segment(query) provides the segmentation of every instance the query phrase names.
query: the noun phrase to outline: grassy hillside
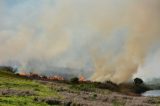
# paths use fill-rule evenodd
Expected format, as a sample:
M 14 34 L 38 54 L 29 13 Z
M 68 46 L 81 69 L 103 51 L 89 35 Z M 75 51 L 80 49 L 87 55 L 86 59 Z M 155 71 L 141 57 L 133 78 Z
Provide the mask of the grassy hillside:
M 0 68 L 0 106 L 158 106 L 160 103 L 160 98 L 155 98 L 145 97 L 138 95 L 133 92 L 135 90 L 140 90 L 145 88 L 141 87 L 135 88 L 137 87 L 132 84 L 125 84 L 117 85 L 109 81 L 105 83 L 95 82 L 77 82 L 77 80 L 73 80 L 69 82 L 60 82 L 52 81 L 52 82 L 44 80 L 34 80 L 16 75 L 11 71 L 4 70 L 3 68 Z
M 10 72 L 5 72 L 7 71 L 0 70 L 0 106 L 48 106 L 48 104 L 44 102 L 38 102 L 38 103 L 33 99 L 43 97 L 41 98 L 48 97 L 53 97 L 60 98 L 60 95 L 52 88 L 51 88 L 47 85 L 40 83 L 39 82 L 27 79 L 25 79 L 18 77 Z

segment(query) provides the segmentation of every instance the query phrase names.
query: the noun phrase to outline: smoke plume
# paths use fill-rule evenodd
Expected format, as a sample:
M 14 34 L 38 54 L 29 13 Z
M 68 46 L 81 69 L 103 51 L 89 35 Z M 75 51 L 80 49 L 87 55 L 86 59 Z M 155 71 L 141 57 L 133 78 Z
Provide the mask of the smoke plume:
M 159 50 L 158 46 L 160 41 L 160 16 L 159 12 L 160 8 L 160 0 L 103 0 L 99 1 L 95 0 L 66 0 L 57 1 L 55 0 L 16 0 L 14 3 L 9 0 L 2 0 L 0 3 L 0 44 L 0 65 L 7 65 L 16 66 L 23 70 L 34 71 L 38 73 L 44 73 L 57 67 L 70 68 L 75 69 L 75 71 L 67 71 L 70 73 L 85 74 L 90 79 L 96 81 L 101 81 L 110 80 L 119 83 L 129 80 L 137 72 L 138 68 L 144 64 L 148 56 L 152 56 L 152 50 L 155 49 L 155 52 Z M 81 73 L 83 69 L 85 72 Z M 77 68 L 78 72 L 75 72 Z

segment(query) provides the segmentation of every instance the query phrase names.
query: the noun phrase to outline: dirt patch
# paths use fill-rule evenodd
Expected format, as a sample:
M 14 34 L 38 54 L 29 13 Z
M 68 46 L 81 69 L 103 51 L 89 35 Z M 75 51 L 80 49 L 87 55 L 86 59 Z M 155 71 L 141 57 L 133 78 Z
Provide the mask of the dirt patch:
M 7 96 L 14 96 L 12 95 L 21 96 L 31 96 L 36 95 L 33 91 L 27 90 L 21 90 L 7 89 L 0 89 L 0 95 Z

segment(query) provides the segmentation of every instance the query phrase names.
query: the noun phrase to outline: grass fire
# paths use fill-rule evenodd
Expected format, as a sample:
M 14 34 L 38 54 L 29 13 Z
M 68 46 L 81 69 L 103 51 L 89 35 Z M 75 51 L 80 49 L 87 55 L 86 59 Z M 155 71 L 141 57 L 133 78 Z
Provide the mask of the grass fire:
M 36 74 L 37 73 L 30 73 L 32 72 L 28 73 L 24 72 L 20 72 L 15 74 L 18 75 L 18 76 L 30 79 L 44 80 L 49 81 L 64 81 L 65 79 L 63 76 L 53 75 L 48 76 Z M 77 81 L 82 82 L 88 81 L 82 76 L 78 77 L 80 78 L 77 77 Z
M 159 71 L 160 67 L 160 0 L 0 0 L 0 106 L 160 106 L 160 75 Z
M 123 105 L 127 104 L 127 105 L 132 101 L 137 101 L 141 104 L 146 105 L 154 105 L 159 103 L 159 98 L 155 98 L 145 97 L 141 96 L 141 93 L 155 88 L 148 84 L 144 83 L 142 79 L 138 78 L 135 78 L 133 82 L 132 82 L 117 84 L 110 81 L 101 82 L 97 82 L 88 80 L 86 80 L 83 76 L 70 78 L 70 80 L 65 79 L 61 76 L 53 75 L 48 76 L 40 75 L 35 73 L 31 73 L 21 72 L 17 73 L 13 68 L 9 67 L 1 67 L 0 70 L 0 80 L 1 78 L 0 85 L 1 83 L 0 90 L 0 95 L 1 95 L 0 99 L 0 103 L 5 104 L 12 105 L 13 103 L 17 105 L 19 105 L 18 99 L 19 100 L 20 98 L 22 104 L 27 106 L 32 105 L 36 105 L 40 104 L 44 106 L 57 105 L 69 105 L 67 104 L 74 105 L 94 105 L 93 102 L 94 101 L 99 105 L 105 106 L 106 104 L 109 105 L 114 104 L 112 105 L 118 104 L 123 106 Z M 8 101 L 12 101 L 8 98 L 13 98 L 11 99 L 15 102 L 6 102 Z M 8 78 L 12 80 L 11 82 L 8 82 Z M 75 101 L 72 101 L 72 97 L 74 97 Z M 136 106 L 138 104 L 132 104 Z M 138 99 L 133 99 L 136 97 Z M 103 100 L 104 101 L 99 101 L 99 100 Z M 114 102 L 113 101 L 116 101 L 116 103 Z M 112 101 L 110 101 L 111 98 Z M 27 95 L 27 100 L 26 98 Z M 152 101 L 154 102 L 149 102 Z
M 17 75 L 23 77 L 31 79 L 35 79 L 46 80 L 52 80 L 50 81 L 54 80 L 53 81 L 59 80 L 57 81 L 62 81 L 65 79 L 61 76 L 54 75 L 52 76 L 39 75 L 35 73 L 31 73 L 21 72 L 19 73 L 17 73 Z

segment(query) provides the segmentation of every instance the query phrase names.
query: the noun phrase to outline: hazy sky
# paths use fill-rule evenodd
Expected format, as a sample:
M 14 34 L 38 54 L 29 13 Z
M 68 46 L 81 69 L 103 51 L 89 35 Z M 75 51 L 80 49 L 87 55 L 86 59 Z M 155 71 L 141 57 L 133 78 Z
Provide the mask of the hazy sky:
M 38 72 L 47 71 L 48 68 L 61 67 L 67 67 L 77 69 L 82 69 L 87 71 L 91 71 L 90 74 L 92 80 L 102 81 L 107 80 L 112 80 L 119 83 L 128 80 L 136 73 L 136 75 L 145 79 L 160 77 L 160 52 L 159 48 L 160 44 L 160 16 L 159 12 L 160 8 L 160 0 L 0 0 L 0 65 L 8 65 L 17 66 L 24 70 L 30 70 Z

